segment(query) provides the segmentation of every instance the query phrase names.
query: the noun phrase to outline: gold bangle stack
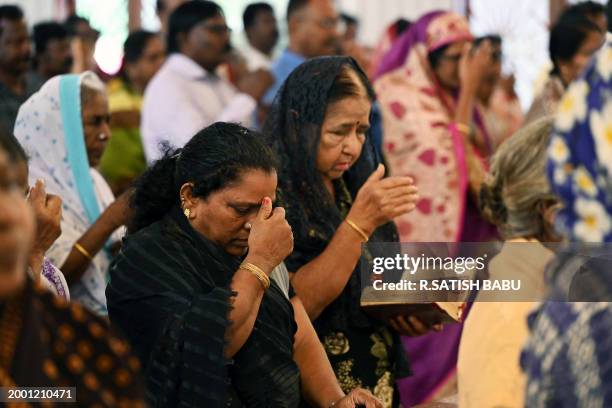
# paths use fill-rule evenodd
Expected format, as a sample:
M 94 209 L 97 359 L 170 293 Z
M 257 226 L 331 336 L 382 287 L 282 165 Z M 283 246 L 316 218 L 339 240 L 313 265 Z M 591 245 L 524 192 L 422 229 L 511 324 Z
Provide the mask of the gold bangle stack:
M 240 266 L 240 268 L 248 271 L 252 273 L 260 282 L 264 290 L 267 290 L 270 286 L 270 279 L 268 276 L 262 269 L 251 263 L 243 262 Z
M 93 260 L 93 256 L 79 243 L 77 241 L 74 245 L 75 249 L 79 252 L 84 256 L 90 260 L 90 261 Z
M 345 220 L 348 225 L 361 237 L 364 243 L 368 242 L 369 238 L 367 234 L 358 226 L 352 221 L 350 219 L 346 218 Z

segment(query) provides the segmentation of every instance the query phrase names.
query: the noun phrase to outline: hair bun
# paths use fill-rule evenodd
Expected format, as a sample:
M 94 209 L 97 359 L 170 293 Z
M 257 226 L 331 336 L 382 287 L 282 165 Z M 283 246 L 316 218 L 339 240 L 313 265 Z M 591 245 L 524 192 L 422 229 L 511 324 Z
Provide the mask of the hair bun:
M 501 183 L 493 187 L 486 183 L 483 183 L 480 190 L 479 205 L 479 209 L 488 221 L 499 226 L 507 221 L 508 212 L 502 198 Z

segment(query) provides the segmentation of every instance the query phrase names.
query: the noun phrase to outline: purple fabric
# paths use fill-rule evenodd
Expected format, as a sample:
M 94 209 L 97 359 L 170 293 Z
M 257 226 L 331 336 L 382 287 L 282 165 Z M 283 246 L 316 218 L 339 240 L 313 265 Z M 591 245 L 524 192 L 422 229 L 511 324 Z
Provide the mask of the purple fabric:
M 413 375 L 397 381 L 401 402 L 404 407 L 411 407 L 429 400 L 448 379 L 455 373 L 458 354 L 459 342 L 464 324 L 453 324 L 444 326 L 443 331 L 438 333 L 434 332 L 418 337 L 403 337 L 402 341 L 407 352 Z M 426 373 L 426 375 L 419 375 L 419 373 Z
M 460 242 L 485 242 L 499 239 L 499 235 L 496 226 L 486 221 L 482 215 L 471 197 L 468 196 L 466 202 L 466 206 L 464 214 L 463 228 L 461 234 Z
M 419 19 L 405 32 L 397 39 L 387 54 L 383 58 L 374 76 L 374 80 L 391 71 L 403 65 L 409 53 L 413 46 L 419 43 L 426 43 L 427 39 L 427 29 L 432 20 L 446 12 L 442 11 L 432 11 Z
M 42 274 L 55 288 L 58 294 L 58 296 L 67 299 L 66 292 L 63 283 L 61 279 L 57 274 L 56 270 L 49 260 L 45 257 L 42 266 Z

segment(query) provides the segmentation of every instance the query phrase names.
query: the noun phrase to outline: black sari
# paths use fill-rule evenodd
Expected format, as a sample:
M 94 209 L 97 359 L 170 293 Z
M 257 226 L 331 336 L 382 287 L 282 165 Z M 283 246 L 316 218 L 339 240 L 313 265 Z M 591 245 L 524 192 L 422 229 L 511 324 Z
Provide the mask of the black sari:
M 371 136 L 367 135 L 361 155 L 357 161 L 341 179 L 335 181 L 335 203 L 327 191 L 316 168 L 317 150 L 329 92 L 343 66 L 348 65 L 363 78 L 370 97 L 374 100 L 374 94 L 364 74 L 354 60 L 348 57 L 323 57 L 310 60 L 292 72 L 277 95 L 264 127 L 264 135 L 279 157 L 281 164 L 279 175 L 279 204 L 285 207 L 286 215 L 294 234 L 294 251 L 285 261 L 289 270 L 294 272 L 324 251 L 349 210 L 356 194 L 378 164 Z M 367 388 L 387 406 L 397 406 L 400 398 L 394 398 L 395 379 L 409 375 L 410 371 L 399 336 L 382 323 L 367 316 L 360 307 L 361 288 L 360 263 L 371 262 L 372 256 L 366 249 L 343 291 L 321 314 L 313 323 L 344 392 L 348 392 L 357 387 Z M 389 223 L 376 229 L 370 238 L 371 242 L 398 242 L 398 235 L 394 223 Z
M 232 406 L 267 407 L 295 407 L 299 405 L 300 392 L 299 371 L 292 358 L 294 335 L 297 329 L 291 304 L 274 279 L 262 300 L 253 331 L 245 343 L 231 361 L 223 355 L 226 344 L 225 332 L 231 323 L 228 318 L 234 294 L 230 287 L 231 280 L 241 261 L 204 238 L 193 229 L 177 206 L 166 217 L 126 238 L 119 255 L 111 267 L 111 281 L 107 289 L 110 320 L 124 330 L 136 352 L 140 355 L 145 369 L 146 397 L 149 404 L 155 407 L 209 407 Z

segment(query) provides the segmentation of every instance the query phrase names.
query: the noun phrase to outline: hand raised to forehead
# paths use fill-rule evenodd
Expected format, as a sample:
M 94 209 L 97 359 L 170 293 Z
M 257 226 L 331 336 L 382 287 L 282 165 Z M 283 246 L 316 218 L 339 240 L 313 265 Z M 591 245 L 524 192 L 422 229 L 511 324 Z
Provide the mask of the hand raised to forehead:
M 248 256 L 249 260 L 255 264 L 268 274 L 287 257 L 293 250 L 293 235 L 292 230 L 285 217 L 285 208 L 279 207 L 272 209 L 272 201 L 269 197 L 265 197 L 255 219 L 252 224 L 248 240 L 249 251 Z

